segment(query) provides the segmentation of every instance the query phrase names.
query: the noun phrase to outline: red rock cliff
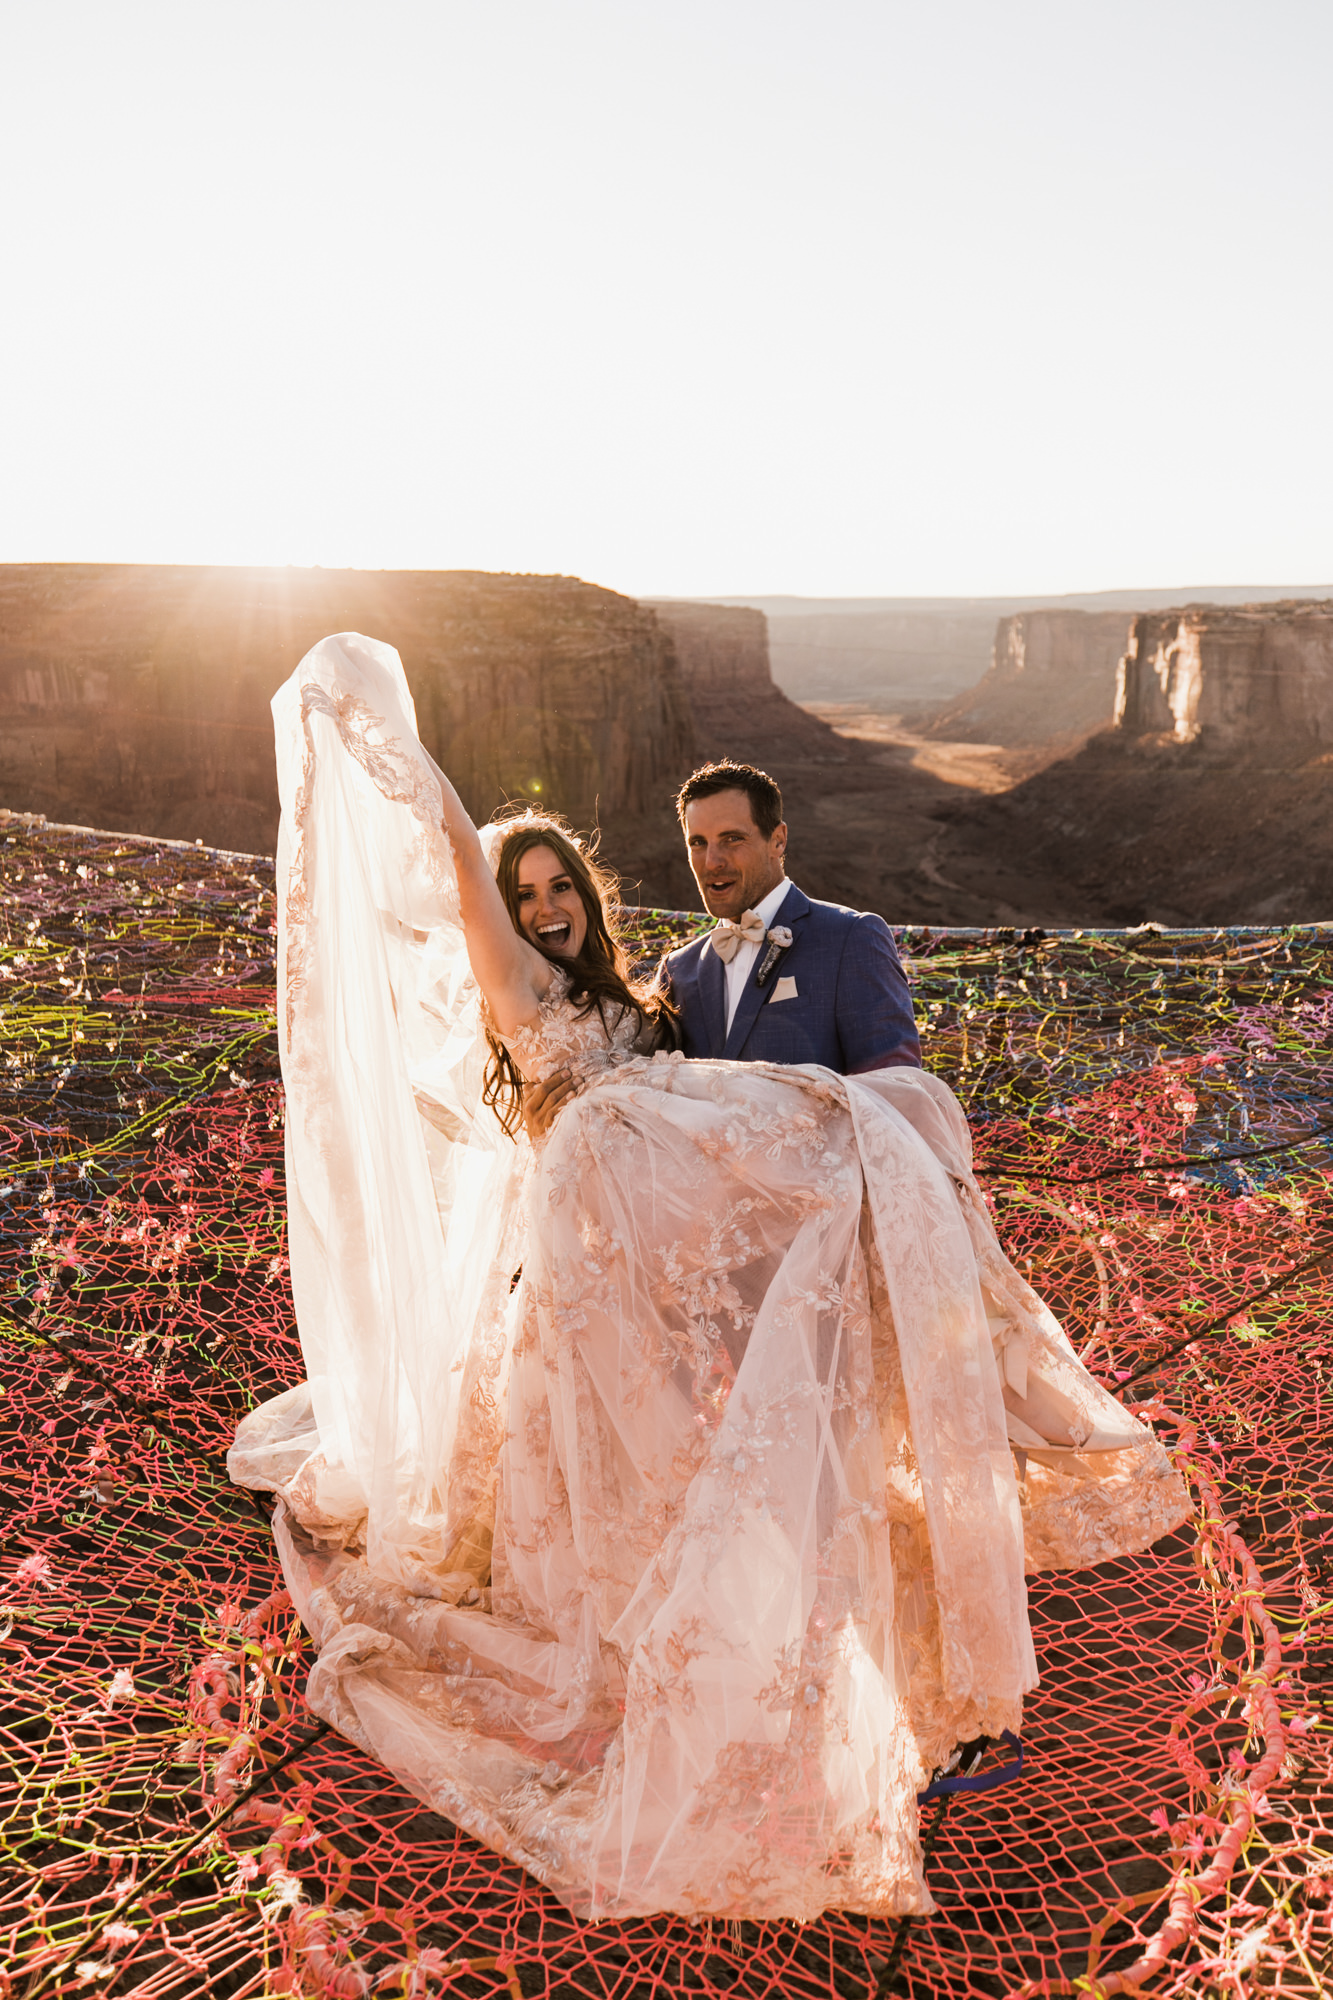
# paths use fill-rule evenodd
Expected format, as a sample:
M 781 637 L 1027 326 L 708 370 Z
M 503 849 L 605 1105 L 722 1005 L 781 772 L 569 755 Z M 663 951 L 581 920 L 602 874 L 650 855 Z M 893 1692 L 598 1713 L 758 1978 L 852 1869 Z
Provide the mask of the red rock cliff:
M 770 665 L 768 621 L 762 610 L 671 600 L 645 600 L 668 634 L 676 654 L 695 725 L 696 751 L 700 758 L 731 757 L 762 764 L 835 756 L 837 747 L 830 729 L 790 700 L 774 682 Z
M 653 610 L 674 644 L 682 678 L 691 699 L 740 694 L 767 695 L 773 691 L 769 652 L 767 617 L 761 610 L 669 600 L 643 600 L 646 607 Z
M 652 613 L 616 593 L 569 578 L 441 572 L 344 572 L 56 565 L 0 568 L 0 804 L 57 818 L 271 852 L 278 822 L 269 697 L 308 647 L 323 634 L 352 628 L 391 641 L 404 658 L 424 741 L 451 774 L 473 813 L 484 817 L 506 798 L 550 798 L 582 825 L 601 811 L 619 818 L 661 809 L 694 751 L 692 719 L 671 642 Z

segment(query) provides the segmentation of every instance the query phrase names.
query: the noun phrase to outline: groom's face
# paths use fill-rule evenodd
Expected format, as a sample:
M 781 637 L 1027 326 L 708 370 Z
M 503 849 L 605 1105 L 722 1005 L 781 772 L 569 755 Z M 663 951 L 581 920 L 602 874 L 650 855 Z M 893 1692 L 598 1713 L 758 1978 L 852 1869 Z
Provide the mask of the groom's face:
M 781 822 L 769 836 L 762 835 L 755 824 L 748 794 L 735 788 L 692 801 L 686 806 L 684 828 L 689 859 L 706 908 L 714 918 L 735 921 L 764 898 L 783 879 L 787 829 Z

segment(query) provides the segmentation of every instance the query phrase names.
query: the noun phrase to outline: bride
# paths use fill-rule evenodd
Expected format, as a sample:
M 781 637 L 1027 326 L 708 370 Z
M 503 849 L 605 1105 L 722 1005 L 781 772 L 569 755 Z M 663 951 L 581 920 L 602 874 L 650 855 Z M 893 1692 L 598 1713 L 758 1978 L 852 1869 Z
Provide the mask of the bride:
M 243 1420 L 229 1460 L 236 1481 L 278 1494 L 273 1524 L 288 1586 L 317 1647 L 310 1705 L 444 1815 L 527 1868 L 584 1919 L 658 1912 L 810 1920 L 829 1906 L 885 1916 L 931 1910 L 917 1835 L 917 1793 L 960 1741 L 1016 1729 L 1036 1672 L 1023 1583 L 1026 1568 L 1078 1567 L 1143 1547 L 1185 1518 L 1186 1497 L 1157 1442 L 1081 1369 L 1057 1323 L 1003 1256 L 971 1175 L 965 1121 L 942 1082 L 903 1067 L 845 1078 L 822 1068 L 688 1061 L 674 1050 L 669 1003 L 629 977 L 604 877 L 554 818 L 530 815 L 477 829 L 422 747 L 398 654 L 347 633 L 317 645 L 274 699 L 283 813 L 278 865 L 290 1259 L 307 1379 Z M 517 1118 L 517 1089 L 563 1067 L 580 1085 L 534 1149 Z

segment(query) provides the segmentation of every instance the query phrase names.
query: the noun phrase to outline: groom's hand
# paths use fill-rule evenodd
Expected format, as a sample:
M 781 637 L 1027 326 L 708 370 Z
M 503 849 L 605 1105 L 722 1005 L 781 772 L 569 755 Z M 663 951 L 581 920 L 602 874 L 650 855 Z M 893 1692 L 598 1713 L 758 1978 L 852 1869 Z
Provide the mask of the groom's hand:
M 522 1095 L 522 1117 L 530 1140 L 535 1142 L 546 1135 L 561 1104 L 575 1091 L 574 1077 L 564 1070 L 555 1072 L 543 1082 L 525 1085 Z

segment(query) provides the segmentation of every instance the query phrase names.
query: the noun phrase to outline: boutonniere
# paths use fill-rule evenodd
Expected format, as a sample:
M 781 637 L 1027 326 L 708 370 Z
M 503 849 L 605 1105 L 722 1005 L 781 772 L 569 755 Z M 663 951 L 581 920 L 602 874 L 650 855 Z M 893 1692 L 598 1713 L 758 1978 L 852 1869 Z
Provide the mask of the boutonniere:
M 767 932 L 767 949 L 756 974 L 756 985 L 762 988 L 774 967 L 782 955 L 791 948 L 793 941 L 793 932 L 787 926 L 775 926 Z

